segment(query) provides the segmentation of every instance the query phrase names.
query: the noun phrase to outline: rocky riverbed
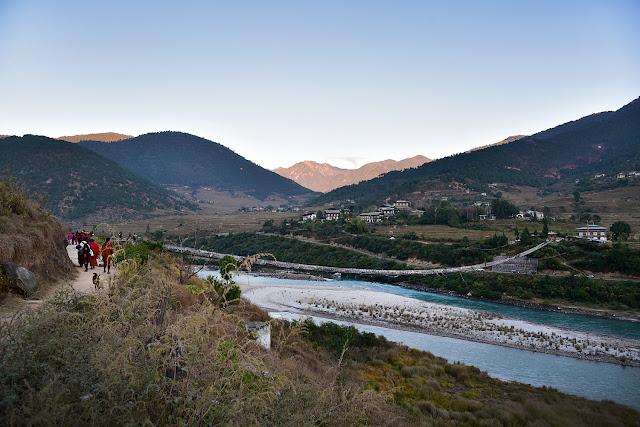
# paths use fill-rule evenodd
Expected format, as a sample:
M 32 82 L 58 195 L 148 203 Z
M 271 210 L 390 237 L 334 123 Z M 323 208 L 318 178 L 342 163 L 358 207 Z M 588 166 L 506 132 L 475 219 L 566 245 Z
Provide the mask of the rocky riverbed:
M 320 286 L 296 285 L 276 285 L 260 284 L 258 279 L 255 283 L 242 286 L 244 298 L 270 311 L 280 311 L 312 314 L 317 316 L 406 330 L 504 346 L 513 348 L 631 366 L 640 366 L 640 341 L 552 326 L 505 317 L 495 314 L 432 303 L 380 292 Z

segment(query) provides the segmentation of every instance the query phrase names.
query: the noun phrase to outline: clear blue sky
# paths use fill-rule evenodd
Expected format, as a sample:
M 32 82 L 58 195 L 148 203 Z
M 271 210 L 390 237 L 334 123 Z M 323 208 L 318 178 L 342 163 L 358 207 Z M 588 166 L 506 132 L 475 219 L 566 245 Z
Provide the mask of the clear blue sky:
M 0 134 L 38 134 L 56 136 L 111 131 L 136 135 L 159 130 L 179 130 L 217 141 L 264 167 L 289 166 L 297 161 L 314 160 L 344 167 L 358 166 L 365 162 L 420 154 L 437 158 L 503 139 L 511 135 L 532 133 L 596 112 L 616 109 L 640 96 L 640 0 L 468 1 L 174 1 L 0 0 Z

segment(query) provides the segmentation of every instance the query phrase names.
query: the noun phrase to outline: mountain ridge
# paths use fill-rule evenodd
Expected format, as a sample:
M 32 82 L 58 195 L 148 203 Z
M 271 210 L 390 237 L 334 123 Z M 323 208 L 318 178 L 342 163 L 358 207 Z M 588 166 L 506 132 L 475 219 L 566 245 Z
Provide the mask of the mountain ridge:
M 78 144 L 114 161 L 156 184 L 164 186 L 185 186 L 195 190 L 204 187 L 211 187 L 231 192 L 240 191 L 262 200 L 273 194 L 278 194 L 291 197 L 314 193 L 292 181 L 266 169 L 244 158 L 222 144 L 183 132 L 166 131 L 140 135 L 130 139 L 108 143 L 97 141 L 82 141 Z
M 640 97 L 614 112 L 596 113 L 505 144 L 493 145 L 483 149 L 449 156 L 425 164 L 415 169 L 389 172 L 382 177 L 339 188 L 310 201 L 315 204 L 327 204 L 349 199 L 365 204 L 379 203 L 389 197 L 403 197 L 419 189 L 426 181 L 435 179 L 449 183 L 463 183 L 468 189 L 487 192 L 489 183 L 505 183 L 535 187 L 543 191 L 553 190 L 550 186 L 562 183 L 569 185 L 575 180 L 583 180 L 596 173 L 617 173 L 621 170 L 640 170 Z
M 320 163 L 309 160 L 299 162 L 287 168 L 277 168 L 272 171 L 292 180 L 305 187 L 318 192 L 326 192 L 345 185 L 355 184 L 361 181 L 368 180 L 393 170 L 402 170 L 419 166 L 432 160 L 422 155 L 417 155 L 413 157 L 404 159 L 398 161 L 390 159 L 368 163 L 356 169 L 345 169 L 336 167 L 326 163 Z
M 26 135 L 22 137 L 8 137 L 0 140 L 0 150 L 3 154 L 0 166 L 23 183 L 29 191 L 47 196 L 47 206 L 53 214 L 67 221 L 85 220 L 94 222 L 109 221 L 117 221 L 130 218 L 139 218 L 152 213 L 159 209 L 175 213 L 195 208 L 195 207 L 110 160 L 80 145 L 42 136 Z

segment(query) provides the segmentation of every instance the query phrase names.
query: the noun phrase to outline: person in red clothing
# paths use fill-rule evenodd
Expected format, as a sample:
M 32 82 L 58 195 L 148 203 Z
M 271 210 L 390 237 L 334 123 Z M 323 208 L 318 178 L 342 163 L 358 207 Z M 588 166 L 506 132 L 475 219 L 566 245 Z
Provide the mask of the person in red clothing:
M 102 272 L 107 272 L 107 274 L 110 274 L 110 267 L 112 259 L 114 252 L 113 245 L 110 241 L 110 238 L 107 238 L 105 242 L 102 246 L 101 250 L 103 258 L 104 271 Z
M 90 260 L 91 269 L 94 269 L 95 266 L 97 266 L 97 261 L 100 251 L 100 250 L 99 246 L 95 242 L 93 238 L 92 237 L 89 244 L 93 253 L 93 255 L 91 255 Z

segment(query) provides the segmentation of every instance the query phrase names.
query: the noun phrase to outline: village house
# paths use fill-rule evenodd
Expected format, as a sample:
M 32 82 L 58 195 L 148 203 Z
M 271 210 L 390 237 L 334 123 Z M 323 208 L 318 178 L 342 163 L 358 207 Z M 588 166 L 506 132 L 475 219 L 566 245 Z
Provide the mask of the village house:
M 410 201 L 402 200 L 396 200 L 394 204 L 394 208 L 397 210 L 408 210 L 410 209 L 409 202 Z
M 480 215 L 479 216 L 479 220 L 483 221 L 488 220 L 496 220 L 496 216 L 492 214 L 490 215 L 482 214 Z
M 325 210 L 325 219 L 328 220 L 337 220 L 340 218 L 341 212 L 340 210 Z
M 547 235 L 548 239 L 553 241 L 562 240 L 559 236 L 557 232 L 555 232 L 549 231 Z
M 420 210 L 413 210 L 409 213 L 411 213 L 411 215 L 415 215 L 419 217 L 422 217 L 425 212 L 426 211 Z
M 317 215 L 315 212 L 305 212 L 304 214 L 303 212 L 302 219 L 304 221 L 312 221 L 316 219 Z
M 578 233 L 578 237 L 581 238 L 601 242 L 607 242 L 607 228 L 602 226 L 592 225 L 587 224 L 587 226 L 578 228 L 576 230 Z
M 544 217 L 544 213 L 539 211 L 529 210 L 527 211 L 519 211 L 519 212 L 516 216 L 516 218 L 521 218 L 530 217 L 532 218 L 537 217 L 537 219 L 543 219 Z
M 389 217 L 394 216 L 395 212 L 395 208 L 390 206 L 386 206 L 384 207 L 380 207 L 379 211 L 383 213 L 384 217 Z
M 372 223 L 377 222 L 381 222 L 383 217 L 383 216 L 382 212 L 377 211 L 375 212 L 370 212 L 360 213 L 359 218 L 366 222 Z

